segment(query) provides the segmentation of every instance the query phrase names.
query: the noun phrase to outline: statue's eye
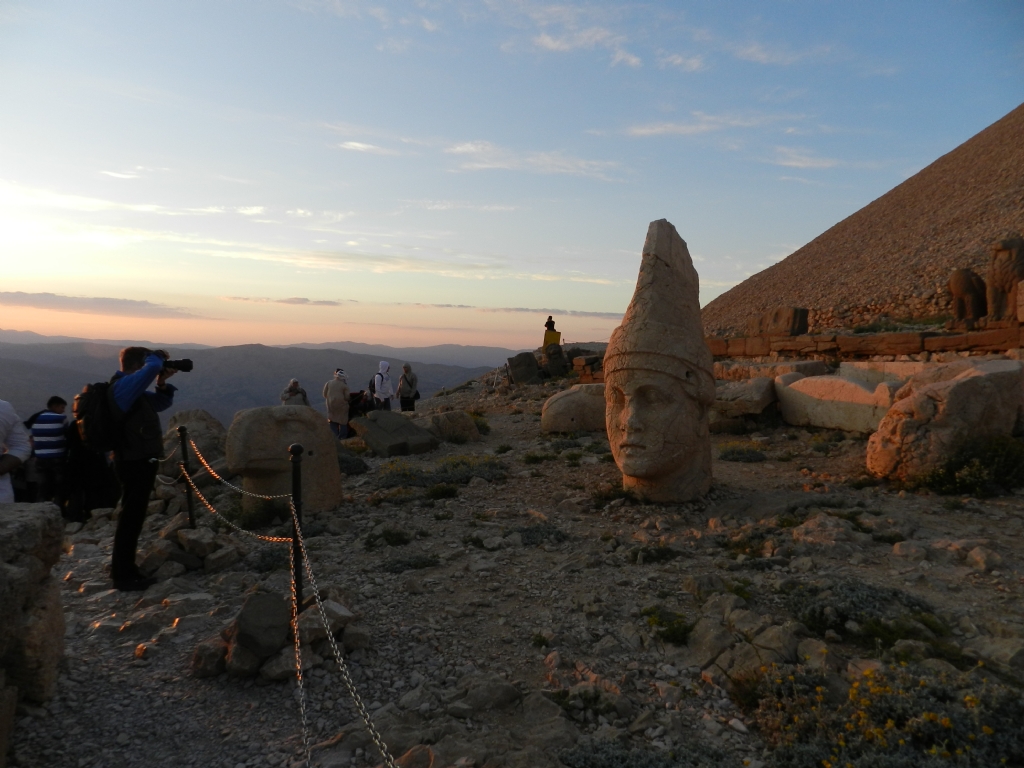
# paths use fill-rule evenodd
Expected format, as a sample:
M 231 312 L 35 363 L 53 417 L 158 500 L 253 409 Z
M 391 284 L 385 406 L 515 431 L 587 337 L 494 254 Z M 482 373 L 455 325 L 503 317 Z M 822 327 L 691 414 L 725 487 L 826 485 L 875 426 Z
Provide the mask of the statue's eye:
M 658 389 L 649 387 L 644 389 L 642 393 L 643 399 L 646 402 L 650 404 L 658 404 L 664 401 L 662 394 Z

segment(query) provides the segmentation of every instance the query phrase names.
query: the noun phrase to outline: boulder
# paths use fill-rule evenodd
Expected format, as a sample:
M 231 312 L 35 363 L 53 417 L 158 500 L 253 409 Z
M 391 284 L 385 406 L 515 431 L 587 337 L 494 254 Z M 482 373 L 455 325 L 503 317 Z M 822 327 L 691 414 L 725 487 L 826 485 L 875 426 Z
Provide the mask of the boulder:
M 242 474 L 245 491 L 268 495 L 288 494 L 291 490 L 292 469 L 288 450 L 290 445 L 297 443 L 303 445 L 302 468 L 302 493 L 304 510 L 309 512 L 332 510 L 339 506 L 343 497 L 341 477 L 337 459 L 336 440 L 323 416 L 307 406 L 274 406 L 243 410 L 236 414 L 226 438 L 227 463 L 231 474 Z M 262 500 L 244 496 L 242 502 L 244 509 L 255 509 Z
M 55 693 L 60 662 L 64 653 L 65 622 L 60 593 L 60 582 L 50 575 L 26 611 L 22 625 L 18 629 L 19 636 L 14 653 L 7 656 L 4 661 L 9 663 L 10 684 L 17 686 L 20 696 L 38 704 L 48 701 Z
M 471 415 L 465 411 L 449 411 L 431 416 L 431 423 L 442 440 L 457 444 L 481 440 L 481 435 Z
M 605 384 L 577 384 L 567 390 L 555 394 L 544 403 L 541 415 L 541 431 L 546 433 L 559 432 L 605 431 Z
M 1010 435 L 1016 426 L 1022 403 L 1022 363 L 1011 360 L 988 360 L 977 364 L 966 361 L 924 372 L 914 377 L 896 393 L 897 400 L 889 410 L 868 442 L 866 461 L 868 470 L 875 476 L 906 480 L 922 476 L 945 465 L 965 443 L 978 439 Z
M 225 546 L 213 552 L 204 558 L 204 572 L 210 574 L 219 572 L 237 563 L 241 558 L 241 554 L 237 548 L 233 546 Z
M 220 545 L 216 542 L 214 532 L 208 528 L 201 527 L 196 529 L 186 528 L 178 531 L 177 535 L 179 543 L 185 552 L 200 558 L 204 558 L 214 552 Z
M 775 384 L 771 377 L 756 377 L 744 380 L 716 382 L 715 404 L 711 408 L 723 418 L 732 418 L 748 415 L 756 415 L 761 413 L 770 405 L 776 401 Z
M 507 360 L 508 369 L 513 383 L 519 385 L 536 384 L 542 382 L 541 369 L 533 352 L 522 352 Z
M 227 432 L 221 422 L 203 409 L 194 409 L 176 413 L 170 419 L 164 437 L 164 456 L 170 455 L 179 445 L 180 439 L 177 429 L 180 425 L 186 427 L 188 436 L 196 445 L 200 452 L 208 462 L 212 463 L 225 457 Z M 159 472 L 174 478 L 178 473 L 178 464 L 181 460 L 180 453 L 175 453 L 171 459 L 161 463 Z M 190 453 L 189 460 L 192 472 L 197 471 L 201 466 L 194 454 Z
M 541 363 L 548 376 L 554 378 L 563 376 L 567 374 L 570 368 L 570 364 L 564 353 L 561 344 L 553 343 L 544 347 Z
M 1019 675 L 1024 669 L 1024 639 L 1015 637 L 1007 638 L 987 637 L 981 636 L 969 640 L 964 644 L 963 651 L 965 655 L 981 659 L 994 666 L 1001 671 Z
M 61 605 L 59 583 L 49 572 L 61 557 L 64 528 L 64 522 L 57 506 L 51 503 L 29 504 L 4 504 L 0 516 L 0 672 L 4 673 L 6 686 L 17 687 L 20 696 L 36 703 L 44 702 L 54 693 L 60 660 L 63 656 L 64 616 Z M 8 689 L 0 685 L 0 702 L 9 699 Z
M 235 636 L 227 647 L 224 670 L 231 676 L 246 678 L 256 676 L 262 664 L 262 658 L 238 642 Z
M 289 636 L 291 611 L 289 603 L 282 595 L 263 592 L 258 592 L 249 595 L 234 623 L 234 639 L 260 658 L 265 658 L 273 654 L 283 647 Z
M 775 388 L 784 422 L 796 426 L 810 426 L 837 429 L 850 432 L 869 433 L 874 431 L 893 403 L 895 394 L 900 385 L 894 382 L 881 382 L 875 388 L 857 381 L 834 376 L 804 377 L 796 372 L 775 378 Z
M 190 665 L 190 669 L 193 675 L 198 678 L 204 678 L 215 677 L 225 670 L 225 660 L 228 650 L 228 645 L 219 635 L 199 643 L 194 650 Z
M 435 436 L 398 412 L 382 411 L 371 411 L 366 416 L 353 419 L 350 424 L 357 434 L 376 455 L 384 457 L 425 453 L 437 447 L 440 443 Z
M 725 380 L 737 381 L 751 378 L 764 377 L 774 378 L 789 373 L 800 373 L 807 377 L 831 374 L 831 370 L 826 363 L 818 360 L 795 361 L 772 363 L 751 363 L 728 361 L 721 361 L 713 363 L 713 374 L 716 381 Z

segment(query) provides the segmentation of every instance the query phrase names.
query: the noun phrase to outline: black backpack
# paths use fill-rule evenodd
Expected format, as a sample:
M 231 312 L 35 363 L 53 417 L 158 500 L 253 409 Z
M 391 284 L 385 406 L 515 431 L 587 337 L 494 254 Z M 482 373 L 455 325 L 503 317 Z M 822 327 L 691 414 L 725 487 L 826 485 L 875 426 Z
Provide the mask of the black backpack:
M 368 384 L 368 390 L 371 396 L 376 394 L 376 390 L 375 381 L 377 374 L 375 374 L 371 379 Z
M 82 392 L 74 396 L 73 413 L 76 427 L 83 444 L 92 451 L 106 453 L 119 447 L 121 440 L 121 427 L 120 420 L 113 411 L 110 402 L 112 384 L 108 382 L 99 382 L 85 385 Z

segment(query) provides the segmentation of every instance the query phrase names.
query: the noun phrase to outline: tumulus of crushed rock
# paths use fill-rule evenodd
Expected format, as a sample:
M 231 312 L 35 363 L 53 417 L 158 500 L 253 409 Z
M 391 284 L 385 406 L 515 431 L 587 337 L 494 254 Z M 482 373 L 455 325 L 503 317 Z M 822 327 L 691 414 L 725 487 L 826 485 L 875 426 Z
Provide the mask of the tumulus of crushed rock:
M 754 275 L 709 303 L 702 311 L 705 333 L 718 336 L 744 333 L 747 321 L 779 306 L 809 307 L 811 332 L 888 319 L 921 319 L 949 313 L 950 299 L 945 285 L 953 269 L 969 267 L 985 277 L 991 244 L 1024 228 L 1024 104 L 1010 113 L 868 205 L 849 216 L 782 261 Z

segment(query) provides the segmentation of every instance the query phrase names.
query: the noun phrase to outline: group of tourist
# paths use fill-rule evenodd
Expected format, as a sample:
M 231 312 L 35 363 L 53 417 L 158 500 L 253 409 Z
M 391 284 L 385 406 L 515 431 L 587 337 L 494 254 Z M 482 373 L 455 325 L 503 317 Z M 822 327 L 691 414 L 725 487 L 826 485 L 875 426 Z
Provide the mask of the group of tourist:
M 369 382 L 367 390 L 351 391 L 345 371 L 341 368 L 336 369 L 331 380 L 324 385 L 322 395 L 325 400 L 329 426 L 337 438 L 344 439 L 348 436 L 348 424 L 354 413 L 364 413 L 370 410 L 390 411 L 392 400 L 398 398 L 401 411 L 408 412 L 415 410 L 415 401 L 420 398 L 417 374 L 413 372 L 410 364 L 405 362 L 396 390 L 390 375 L 390 362 L 380 361 L 378 371 Z M 308 396 L 297 379 L 291 379 L 280 395 L 281 405 L 311 406 Z
M 119 369 L 108 382 L 87 386 L 80 398 L 91 419 L 88 430 L 67 418 L 67 402 L 59 396 L 50 397 L 45 408 L 23 422 L 8 401 L 0 401 L 0 503 L 51 501 L 59 506 L 66 519 L 84 523 L 92 509 L 119 505 L 110 572 L 115 589 L 140 592 L 156 582 L 140 573 L 135 562 L 138 543 L 163 450 L 163 434 L 158 414 L 172 405 L 176 388 L 167 381 L 176 371 L 164 364 L 170 359 L 165 351 L 128 346 L 119 353 Z M 11 481 L 16 473 L 18 487 Z
M 47 501 L 57 504 L 68 521 L 85 522 L 93 509 L 118 506 L 110 572 L 115 589 L 140 592 L 156 582 L 140 572 L 136 564 L 136 551 L 163 450 L 163 434 L 158 413 L 172 407 L 176 388 L 167 381 L 176 371 L 166 351 L 133 346 L 120 350 L 119 369 L 108 382 L 88 385 L 76 401 L 76 421 L 68 420 L 67 401 L 57 395 L 49 398 L 45 407 L 23 422 L 9 402 L 0 400 L 0 504 Z M 413 411 L 419 397 L 417 376 L 406 363 L 395 389 L 387 361 L 382 361 L 367 390 L 351 393 L 344 369 L 338 368 L 323 389 L 330 428 L 340 440 L 348 436 L 348 423 L 354 411 L 391 410 L 391 401 L 397 397 L 402 411 Z M 310 406 L 309 399 L 297 380 L 292 379 L 281 395 L 281 404 Z M 11 477 L 18 475 L 17 493 Z

